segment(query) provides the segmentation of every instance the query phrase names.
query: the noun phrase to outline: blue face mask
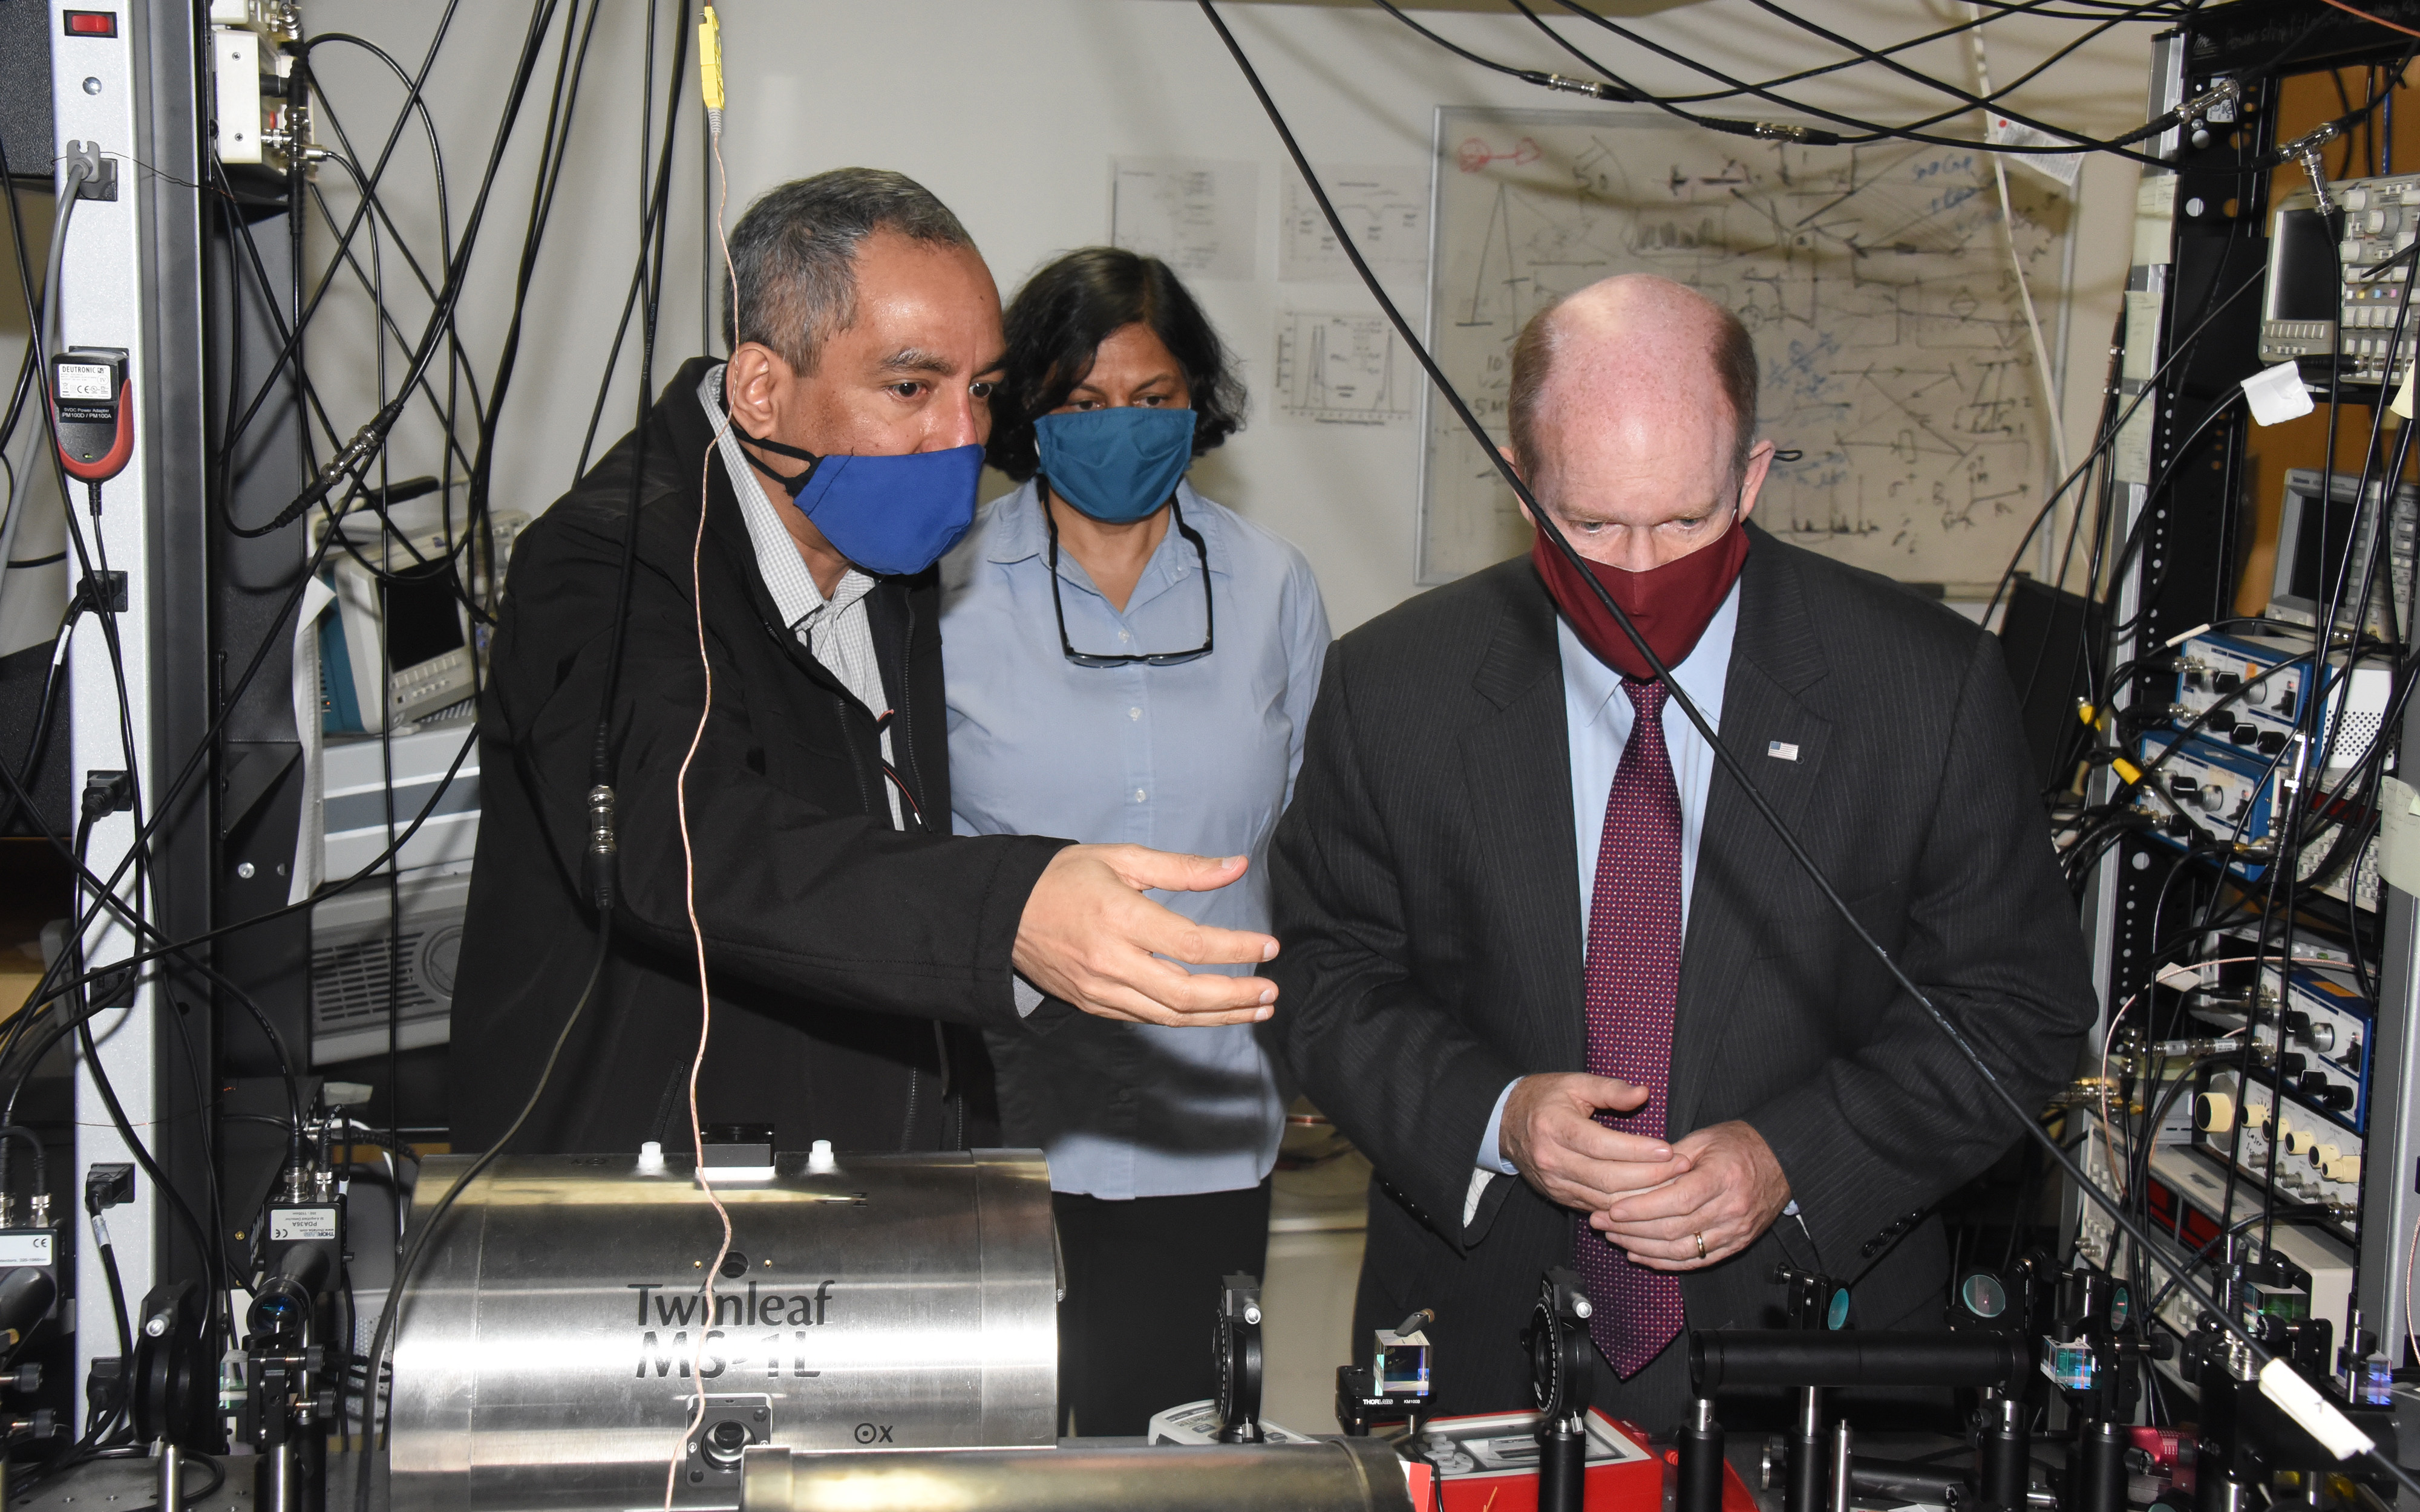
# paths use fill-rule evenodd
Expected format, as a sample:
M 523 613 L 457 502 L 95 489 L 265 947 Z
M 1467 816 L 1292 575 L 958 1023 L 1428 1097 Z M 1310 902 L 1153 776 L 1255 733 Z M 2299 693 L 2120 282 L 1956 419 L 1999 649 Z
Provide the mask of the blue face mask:
M 810 464 L 797 475 L 772 474 L 830 545 L 859 569 L 878 576 L 905 576 L 923 572 L 944 555 L 972 528 L 984 447 L 972 444 L 941 451 L 893 455 L 823 455 L 749 435 L 733 422 L 734 432 L 755 447 Z
M 1041 470 L 1052 492 L 1088 517 L 1110 524 L 1130 523 L 1151 515 L 1169 501 L 1191 461 L 1196 419 L 1192 409 L 1133 406 L 1043 415 L 1034 421 Z

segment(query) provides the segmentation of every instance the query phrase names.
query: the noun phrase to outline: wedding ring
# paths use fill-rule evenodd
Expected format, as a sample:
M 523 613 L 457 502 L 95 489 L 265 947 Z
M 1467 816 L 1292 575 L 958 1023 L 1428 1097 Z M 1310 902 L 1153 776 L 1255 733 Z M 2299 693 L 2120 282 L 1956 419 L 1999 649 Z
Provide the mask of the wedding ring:
M 1705 1259 L 1707 1255 L 1707 1250 L 1702 1231 L 1693 1235 L 1697 1250 L 1697 1257 L 1701 1261 Z

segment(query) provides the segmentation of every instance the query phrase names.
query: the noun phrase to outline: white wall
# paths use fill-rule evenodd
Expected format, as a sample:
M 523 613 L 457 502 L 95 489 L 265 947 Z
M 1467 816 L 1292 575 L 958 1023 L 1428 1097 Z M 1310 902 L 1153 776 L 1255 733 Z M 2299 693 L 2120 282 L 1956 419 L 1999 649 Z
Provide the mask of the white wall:
M 43 420 L 36 402 L 30 399 L 6 449 L 7 471 L 0 477 L 0 522 L 13 507 L 25 511 L 8 554 L 20 561 L 39 560 L 62 549 L 66 538 L 59 493 Z M 71 567 L 63 564 L 9 571 L 0 594 L 0 656 L 49 640 L 57 630 L 65 608 Z M 12 268 L 0 272 L 0 382 L 14 382 L 30 330 L 19 280 Z M 19 192 L 19 207 L 29 243 L 27 262 L 40 279 L 53 216 L 52 199 L 39 191 Z M 5 410 L 7 396 L 0 393 L 0 410 Z
M 956 210 L 981 243 L 1005 292 L 1056 251 L 1108 239 L 1109 158 L 1119 154 L 1252 159 L 1262 164 L 1259 278 L 1195 285 L 1256 384 L 1254 423 L 1195 474 L 1206 491 L 1292 537 L 1314 563 L 1340 631 L 1408 596 L 1412 583 L 1419 430 L 1340 430 L 1282 424 L 1262 400 L 1280 308 L 1370 308 L 1358 287 L 1278 284 L 1276 214 L 1286 159 L 1259 109 L 1196 7 L 1178 0 L 729 0 L 721 6 L 731 94 L 725 147 L 734 220 L 752 195 L 785 179 L 843 163 L 896 167 L 921 179 Z M 545 250 L 498 454 L 497 503 L 539 509 L 568 483 L 636 246 L 639 6 L 621 0 L 601 21 L 576 127 L 572 167 Z M 1223 9 L 1316 162 L 1426 164 L 1437 105 L 1538 106 L 1572 102 L 1456 60 L 1372 8 L 1229 3 Z M 2085 178 L 2065 412 L 2070 437 L 2087 438 L 2127 257 L 2135 169 L 2101 158 Z M 461 7 L 431 87 L 458 224 L 466 212 L 529 8 L 474 3 Z M 1744 0 L 1707 0 L 1628 23 L 1681 53 L 1760 79 L 1838 55 Z M 2113 27 L 2018 98 L 2033 114 L 2104 134 L 2142 120 L 2149 27 Z M 500 183 L 462 322 L 483 376 L 501 339 L 545 97 L 539 91 Z M 700 194 L 692 102 L 675 194 L 676 265 L 658 362 L 659 381 L 700 345 Z M 356 425 L 376 402 L 365 319 L 352 301 L 314 334 L 313 374 L 340 427 Z M 309 30 L 358 32 L 413 64 L 442 8 L 380 0 L 306 0 Z M 1853 114 L 1901 120 L 1949 102 L 1879 69 L 1865 66 L 1803 85 L 1803 99 Z M 330 46 L 316 54 L 324 85 L 357 139 L 384 124 L 400 94 L 391 76 L 350 49 Z M 1579 71 L 1520 16 L 1421 11 L 1421 20 L 1472 49 L 1524 66 Z M 1963 7 L 1830 0 L 1817 11 L 1832 28 L 1881 44 L 1963 18 Z M 405 234 L 435 260 L 434 200 L 416 126 L 383 193 Z M 2006 82 L 2077 34 L 2082 23 L 1996 21 L 1989 30 L 1993 77 Z M 1705 87 L 1685 70 L 1566 17 L 1566 35 L 1650 88 Z M 1971 59 L 1962 38 L 1904 54 L 1914 67 L 1971 85 Z M 416 420 L 402 431 L 396 475 L 435 470 L 434 431 Z M 600 445 L 628 427 L 627 376 L 603 425 Z M 350 202 L 341 173 L 323 169 L 320 186 L 338 206 Z M 1780 112 L 1746 102 L 1711 109 L 1753 117 Z M 404 281 L 392 246 L 385 254 L 390 294 Z

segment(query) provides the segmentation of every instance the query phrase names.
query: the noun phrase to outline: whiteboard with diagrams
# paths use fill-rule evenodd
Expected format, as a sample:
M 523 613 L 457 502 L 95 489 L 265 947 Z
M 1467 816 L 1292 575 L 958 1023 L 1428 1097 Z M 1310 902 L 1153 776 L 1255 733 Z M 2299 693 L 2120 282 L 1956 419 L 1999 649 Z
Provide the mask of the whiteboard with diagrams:
M 1998 577 L 2047 489 L 2048 444 L 2040 387 L 1988 155 L 1978 150 L 1900 143 L 1813 148 L 1711 134 L 1657 113 L 1439 110 L 1429 316 L 1435 357 L 1490 430 L 1502 432 L 1512 342 L 1528 315 L 1554 299 L 1620 271 L 1653 271 L 1697 288 L 1738 314 L 1755 339 L 1761 368 L 1761 430 L 1796 458 L 1776 464 L 1756 517 L 1781 538 L 1905 581 L 1972 582 Z M 1445 403 L 1427 400 L 1419 568 L 1421 582 L 1442 582 L 1528 549 L 1529 532 L 1505 486 Z M 2018 252 L 2055 360 L 2071 224 L 2071 204 L 2029 175 L 2009 176 Z

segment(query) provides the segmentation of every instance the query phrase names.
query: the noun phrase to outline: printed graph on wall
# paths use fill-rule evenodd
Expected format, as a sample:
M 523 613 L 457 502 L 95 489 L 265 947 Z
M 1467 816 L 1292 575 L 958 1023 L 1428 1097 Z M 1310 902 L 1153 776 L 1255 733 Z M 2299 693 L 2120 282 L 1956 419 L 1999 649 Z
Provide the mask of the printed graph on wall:
M 1441 110 L 1438 116 L 1429 333 L 1440 363 L 1492 432 L 1502 433 L 1512 339 L 1536 308 L 1598 279 L 1623 271 L 1653 271 L 1695 287 L 1737 313 L 1754 337 L 1761 367 L 1761 431 L 1798 457 L 1776 464 L 1756 518 L 1784 539 L 1905 581 L 1963 583 L 1996 579 L 2046 491 L 2051 460 L 2038 378 L 1988 155 L 1978 150 L 1900 143 L 1812 148 L 1712 134 L 1658 113 Z M 1530 535 L 1510 493 L 1445 403 L 1427 398 L 1419 568 L 1421 582 L 1442 582 L 1528 549 Z M 2072 208 L 2050 186 L 2010 174 L 2017 246 L 2055 362 Z

